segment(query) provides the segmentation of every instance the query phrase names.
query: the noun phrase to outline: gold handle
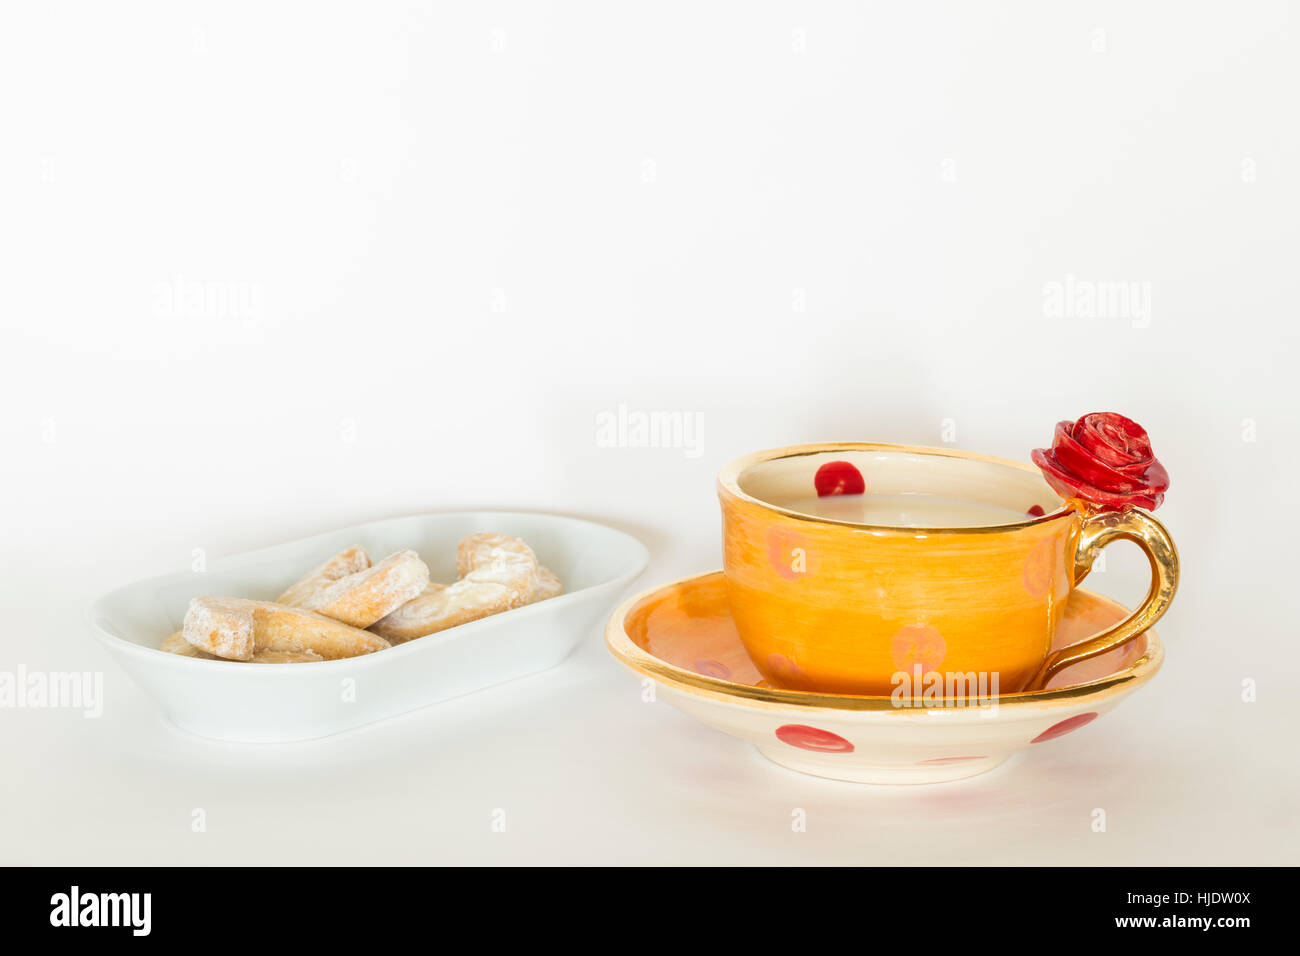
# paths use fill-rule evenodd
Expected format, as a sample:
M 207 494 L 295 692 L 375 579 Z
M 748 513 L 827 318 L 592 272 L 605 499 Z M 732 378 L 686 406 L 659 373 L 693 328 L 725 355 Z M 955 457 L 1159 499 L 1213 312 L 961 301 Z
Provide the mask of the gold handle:
M 1179 563 L 1177 551 L 1164 526 L 1147 512 L 1137 509 L 1089 514 L 1084 516 L 1075 559 L 1075 585 L 1088 574 L 1099 551 L 1115 539 L 1126 538 L 1135 542 L 1146 552 L 1152 571 L 1151 587 L 1142 605 L 1126 619 L 1093 637 L 1050 653 L 1027 689 L 1040 689 L 1064 667 L 1099 655 L 1125 644 L 1155 624 L 1171 603 L 1178 585 Z

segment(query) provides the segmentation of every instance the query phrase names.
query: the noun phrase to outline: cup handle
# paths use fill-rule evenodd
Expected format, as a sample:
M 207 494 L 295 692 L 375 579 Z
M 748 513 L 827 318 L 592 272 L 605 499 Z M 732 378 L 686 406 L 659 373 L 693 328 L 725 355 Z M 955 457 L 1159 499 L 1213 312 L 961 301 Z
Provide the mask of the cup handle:
M 1138 508 L 1125 511 L 1110 511 L 1085 514 L 1076 549 L 1075 564 L 1075 585 L 1087 576 L 1098 553 L 1112 541 L 1123 538 L 1134 541 L 1145 551 L 1151 566 L 1153 580 L 1143 604 L 1125 620 L 1090 638 L 1050 653 L 1027 688 L 1040 689 L 1064 667 L 1102 654 L 1128 642 L 1152 626 L 1165 613 L 1177 590 L 1179 575 L 1179 561 L 1177 551 L 1164 526 L 1150 514 Z

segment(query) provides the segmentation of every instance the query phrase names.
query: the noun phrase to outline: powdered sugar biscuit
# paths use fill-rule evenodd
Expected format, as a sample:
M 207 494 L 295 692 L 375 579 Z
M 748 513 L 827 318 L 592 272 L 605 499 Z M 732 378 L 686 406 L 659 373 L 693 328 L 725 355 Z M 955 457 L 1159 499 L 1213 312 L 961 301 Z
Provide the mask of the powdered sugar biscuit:
M 458 569 L 463 577 L 449 586 L 431 585 L 417 597 L 374 624 L 370 629 L 396 643 L 401 643 L 523 605 L 531 600 L 538 587 L 538 566 L 532 550 L 520 539 L 497 534 L 484 533 L 469 536 L 461 542 L 458 551 Z
M 305 648 L 301 650 L 279 650 L 275 649 L 255 650 L 250 662 L 257 663 L 288 663 L 325 661 L 324 657 L 314 651 Z M 190 644 L 184 637 L 183 632 L 177 631 L 163 642 L 160 649 L 166 652 L 191 658 L 229 662 L 222 658 L 208 653 Z
M 252 663 L 286 663 L 317 662 L 324 661 L 325 658 L 313 650 L 304 648 L 300 650 L 283 650 L 269 649 L 256 652 L 252 659 Z
M 458 569 L 462 581 L 498 585 L 506 591 L 506 609 L 526 604 L 538 587 L 538 562 L 531 548 L 519 538 L 490 533 L 480 533 L 463 538 L 458 547 Z
M 311 651 L 326 660 L 358 656 L 392 646 L 382 637 L 310 611 L 269 602 L 226 597 L 198 597 L 190 602 L 182 631 L 187 642 L 201 650 L 225 659 L 249 661 L 268 651 L 287 652 Z
M 478 573 L 483 580 L 491 579 L 508 586 L 519 587 L 526 583 L 530 585 L 525 593 L 530 593 L 535 585 L 537 561 L 532 549 L 521 539 L 496 533 L 478 533 L 463 538 L 457 547 L 457 566 L 459 576 L 463 579 Z
M 352 546 L 331 557 L 292 585 L 277 599 L 276 603 L 292 606 L 306 606 L 323 591 L 336 581 L 371 567 L 372 562 L 366 550 L 359 546 Z
M 462 579 L 452 585 L 431 584 L 422 594 L 371 626 L 370 630 L 397 644 L 440 631 L 508 609 L 508 597 L 504 589 L 497 585 L 476 584 Z
M 198 648 L 191 644 L 185 639 L 182 631 L 177 631 L 162 642 L 159 650 L 181 656 L 204 659 L 217 660 L 221 659 Z
M 562 584 L 557 576 L 549 569 L 543 566 L 538 567 L 538 583 L 528 603 L 535 603 L 555 597 L 565 593 Z
M 250 660 L 255 650 L 255 625 L 250 601 L 236 598 L 200 597 L 191 600 L 183 623 L 182 634 L 191 645 L 214 656 L 234 660 Z
M 374 566 L 334 581 L 310 597 L 302 606 L 308 609 L 358 628 L 368 627 L 422 593 L 429 583 L 429 569 L 413 550 L 405 550 L 394 553 Z

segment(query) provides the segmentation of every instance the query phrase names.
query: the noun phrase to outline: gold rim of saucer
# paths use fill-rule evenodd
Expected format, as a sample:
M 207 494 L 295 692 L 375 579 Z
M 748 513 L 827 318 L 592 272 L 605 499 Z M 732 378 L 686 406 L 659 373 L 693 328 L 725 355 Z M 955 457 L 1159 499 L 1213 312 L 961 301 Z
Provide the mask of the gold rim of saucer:
M 689 692 L 724 699 L 741 698 L 768 705 L 839 710 L 911 712 L 908 708 L 899 708 L 889 696 L 861 696 L 761 687 L 705 676 L 668 663 L 639 647 L 627 634 L 625 624 L 629 612 L 643 601 L 662 591 L 691 585 L 724 572 L 714 571 L 684 578 L 646 590 L 624 601 L 613 613 L 606 627 L 606 644 L 611 653 L 630 669 Z M 1144 632 L 1148 642 L 1145 654 L 1123 670 L 1096 680 L 1054 689 L 998 695 L 997 707 L 1037 705 L 1104 695 L 1126 685 L 1144 683 L 1157 672 L 1164 658 L 1164 649 L 1155 629 Z M 1127 614 L 1128 610 L 1124 605 L 1091 591 L 1079 589 L 1090 596 Z M 941 707 L 927 713 L 948 713 Z
M 771 461 L 838 451 L 870 452 L 875 451 L 924 455 L 971 460 L 1007 466 L 1037 475 L 1042 473 L 1032 464 L 963 450 L 881 443 L 851 442 L 823 442 L 790 446 L 760 451 L 734 459 L 722 468 L 718 476 L 718 488 L 734 498 L 794 519 L 815 524 L 854 528 L 881 534 L 965 534 L 1015 530 L 1057 519 L 1075 513 L 1076 507 L 1067 500 L 1058 510 L 1012 523 L 982 526 L 938 527 L 906 527 L 860 523 L 838 519 L 817 517 L 783 507 L 750 495 L 739 487 L 738 478 L 748 468 Z

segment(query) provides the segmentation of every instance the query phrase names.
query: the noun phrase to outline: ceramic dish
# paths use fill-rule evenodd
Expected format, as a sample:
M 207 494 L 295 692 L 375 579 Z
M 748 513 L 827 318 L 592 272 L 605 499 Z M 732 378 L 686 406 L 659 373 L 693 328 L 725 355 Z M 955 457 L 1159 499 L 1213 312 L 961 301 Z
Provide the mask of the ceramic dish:
M 1063 669 L 1043 690 L 999 696 L 979 707 L 898 707 L 890 697 L 839 695 L 783 689 L 764 679 L 745 651 L 731 619 L 723 573 L 714 572 L 648 591 L 627 601 L 612 616 L 605 635 L 609 649 L 623 664 L 654 681 L 663 699 L 710 726 L 755 745 L 761 754 L 787 768 L 814 775 L 868 783 L 929 783 L 958 779 L 991 770 L 1017 750 L 1036 746 L 1088 725 L 1155 675 L 1163 659 L 1163 648 L 1154 630 L 1117 649 Z M 1078 588 L 1070 596 L 1054 641 L 1062 647 L 1122 620 L 1129 612 L 1122 605 Z
M 249 742 L 289 741 L 330 735 L 548 668 L 560 662 L 600 620 L 625 586 L 643 570 L 648 556 L 643 544 L 625 533 L 584 520 L 542 514 L 471 512 L 418 515 L 369 523 L 211 562 L 206 573 L 183 572 L 139 581 L 105 595 L 94 603 L 88 615 L 96 634 L 124 669 L 160 703 L 167 716 L 183 729 L 202 736 Z M 179 627 L 190 599 L 201 593 L 271 599 L 310 568 L 344 547 L 358 543 L 375 556 L 413 547 L 429 564 L 434 580 L 456 580 L 456 544 L 463 536 L 484 530 L 522 537 L 563 582 L 565 594 L 368 655 L 318 663 L 268 665 L 195 659 L 162 652 L 157 646 Z

